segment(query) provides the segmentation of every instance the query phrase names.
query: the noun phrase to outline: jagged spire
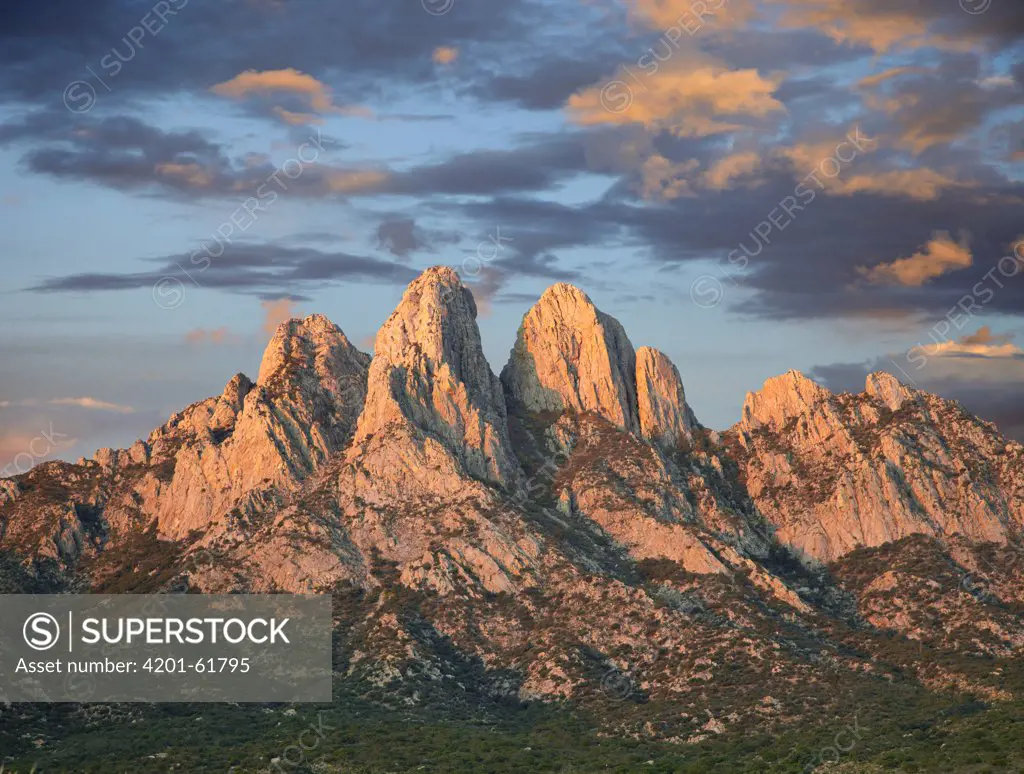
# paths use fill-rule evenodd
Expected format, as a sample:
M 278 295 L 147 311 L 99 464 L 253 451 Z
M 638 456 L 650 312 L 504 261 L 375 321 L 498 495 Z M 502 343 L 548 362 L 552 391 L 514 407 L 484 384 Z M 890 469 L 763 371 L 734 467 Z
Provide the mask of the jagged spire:
M 639 419 L 641 432 L 644 437 L 667 446 L 675 446 L 692 441 L 693 431 L 699 424 L 686 402 L 684 388 L 677 368 L 664 353 L 649 347 L 641 347 L 636 351 L 637 363 L 636 377 Z
M 432 267 L 423 273 L 408 286 L 399 305 L 377 333 L 365 407 L 355 436 L 358 443 L 396 423 L 441 441 L 462 463 L 467 472 L 479 478 L 506 484 L 516 479 L 518 468 L 509 440 L 505 407 L 500 383 L 491 371 L 483 353 L 473 296 L 449 267 Z
M 531 412 L 570 410 L 595 413 L 631 432 L 640 433 L 636 389 L 636 354 L 621 324 L 613 318 L 599 311 L 583 291 L 568 284 L 557 284 L 547 289 L 524 317 L 508 363 L 502 371 L 502 381 L 511 400 Z

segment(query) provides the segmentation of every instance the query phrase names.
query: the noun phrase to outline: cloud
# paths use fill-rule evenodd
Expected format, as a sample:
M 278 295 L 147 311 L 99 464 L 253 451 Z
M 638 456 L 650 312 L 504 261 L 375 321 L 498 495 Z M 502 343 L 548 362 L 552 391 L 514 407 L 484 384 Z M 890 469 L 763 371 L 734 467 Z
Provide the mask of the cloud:
M 966 335 L 956 340 L 940 342 L 933 347 L 926 350 L 927 356 L 951 356 L 964 355 L 993 358 L 1019 357 L 1024 355 L 1024 350 L 1011 343 L 1013 334 L 994 335 L 990 326 L 983 326 L 974 333 Z
M 372 117 L 372 111 L 364 107 L 352 106 L 338 106 L 334 104 L 330 87 L 312 76 L 292 68 L 260 71 L 246 70 L 227 81 L 211 86 L 211 91 L 220 96 L 241 100 L 254 95 L 287 94 L 300 96 L 312 111 L 353 116 Z M 288 123 L 301 123 L 309 114 L 295 113 L 275 105 L 273 112 Z
M 344 167 L 329 163 L 321 153 L 294 178 L 286 179 L 287 191 L 278 183 L 282 172 L 265 155 L 248 153 L 235 158 L 200 131 L 165 131 L 127 115 L 96 120 L 84 119 L 77 129 L 69 130 L 50 112 L 41 112 L 0 124 L 0 145 L 26 142 L 47 143 L 28 152 L 21 162 L 31 171 L 63 179 L 87 181 L 119 190 L 154 190 L 191 202 L 198 196 L 233 199 L 238 207 L 247 197 L 291 196 L 318 199 L 333 197 L 467 195 L 544 190 L 573 175 L 587 171 L 583 135 L 558 133 L 528 135 L 521 144 L 504 150 L 476 150 L 458 153 L 399 171 L 382 168 Z M 300 133 L 291 149 L 293 158 L 299 145 L 305 143 L 307 155 L 319 143 L 326 151 L 336 151 L 339 144 L 315 130 Z
M 86 13 L 75 0 L 54 0 L 44 12 L 25 4 L 0 4 L 0 89 L 5 101 L 42 105 L 58 101 L 69 81 L 81 78 L 102 92 L 98 104 L 122 107 L 141 98 L 151 100 L 209 93 L 210 84 L 228 83 L 246 71 L 312 73 L 337 94 L 343 89 L 347 101 L 362 102 L 392 88 L 396 94 L 411 86 L 430 83 L 437 77 L 429 57 L 438 46 L 482 45 L 495 63 L 515 59 L 534 30 L 550 29 L 551 22 L 567 12 L 523 0 L 509 0 L 499 6 L 468 5 L 446 15 L 440 25 L 418 6 L 382 5 L 376 0 L 349 0 L 342 6 L 325 7 L 319 0 L 292 0 L 276 8 L 249 0 L 226 0 L 216 3 L 192 3 L 172 17 L 158 36 L 144 38 L 143 45 L 115 78 L 99 63 L 115 44 L 125 58 L 124 35 L 141 14 L 126 0 L 95 0 Z M 111 88 L 110 93 L 85 69 L 89 65 Z M 224 30 L 244 30 L 244 34 L 224 35 Z
M 674 28 L 692 35 L 705 29 L 705 25 L 711 30 L 723 31 L 740 26 L 752 20 L 756 14 L 755 4 L 749 0 L 710 0 L 706 2 L 693 0 L 628 0 L 628 7 L 632 18 L 654 29 L 663 30 Z
M 456 48 L 448 46 L 440 46 L 435 48 L 432 54 L 432 59 L 436 64 L 447 65 L 453 63 L 457 58 L 460 51 Z
M 73 407 L 87 410 L 112 412 L 123 414 L 132 414 L 135 410 L 131 407 L 84 396 L 85 397 L 64 397 L 41 400 L 32 398 L 28 399 L 0 401 L 0 408 L 6 409 L 13 408 L 23 408 L 40 407 L 46 405 L 52 406 Z
M 498 293 L 508 280 L 508 276 L 506 272 L 492 266 L 483 266 L 472 278 L 466 280 L 473 294 L 480 317 L 489 317 L 493 310 L 493 304 Z
M 648 157 L 640 167 L 640 193 L 646 199 L 672 200 L 682 196 L 690 196 L 695 195 L 689 176 L 699 167 L 699 163 L 695 158 L 676 164 L 660 154 L 655 153 Z
M 261 72 L 250 70 L 241 73 L 228 81 L 214 85 L 210 90 L 219 95 L 239 99 L 254 93 L 277 92 L 292 92 L 302 94 L 308 97 L 311 107 L 320 111 L 327 111 L 333 108 L 329 88 L 314 77 L 291 68 L 279 70 L 269 70 Z
M 414 218 L 389 218 L 379 224 L 376 233 L 378 248 L 386 250 L 397 257 L 405 259 L 411 253 L 425 247 L 417 233 Z
M 199 188 L 209 187 L 213 182 L 214 178 L 212 173 L 196 163 L 160 163 L 155 166 L 156 174 L 180 179 L 190 187 Z
M 721 191 L 701 190 L 699 169 L 678 176 L 700 194 L 690 197 L 680 185 L 679 195 L 650 204 L 638 199 L 641 177 L 628 174 L 654 153 L 665 156 L 665 165 L 682 165 L 695 157 L 705 170 L 721 151 L 721 143 L 711 138 L 690 138 L 634 145 L 637 151 L 619 155 L 615 144 L 598 154 L 606 169 L 623 170 L 627 176 L 598 200 L 567 207 L 553 202 L 525 202 L 523 197 L 497 200 L 491 207 L 478 203 L 466 208 L 467 214 L 484 222 L 498 222 L 516 237 L 542 226 L 545 234 L 526 265 L 565 246 L 622 246 L 687 284 L 716 263 L 730 278 L 727 308 L 744 317 L 787 320 L 856 317 L 932 325 L 970 294 L 991 313 L 1024 314 L 1024 285 L 1008 278 L 1017 270 L 1007 257 L 1018 234 L 1024 186 L 978 165 L 965 165 L 963 175 L 975 178 L 972 187 L 954 186 L 943 189 L 935 198 L 899 196 L 869 190 L 842 196 L 831 187 L 824 191 L 809 179 L 802 195 L 795 193 L 797 183 L 814 168 L 800 170 L 786 157 L 769 157 L 757 175 Z M 920 286 L 864 282 L 863 268 L 919 253 L 938 223 L 970 235 L 973 270 L 948 272 Z M 859 173 L 865 161 L 882 168 L 890 156 L 884 151 L 873 151 L 839 176 Z M 790 203 L 797 197 L 801 205 L 789 219 L 780 204 Z M 843 128 L 830 130 L 841 140 Z
M 884 7 L 869 0 L 789 0 L 782 24 L 793 27 L 814 26 L 838 42 L 864 44 L 881 53 L 899 45 L 921 45 L 925 42 L 929 26 L 929 19 L 910 7 L 901 7 L 899 2 Z
M 323 119 L 319 116 L 315 114 L 303 112 L 291 111 L 279 106 L 274 106 L 272 110 L 273 114 L 277 116 L 285 123 L 295 126 L 314 125 L 323 123 Z
M 861 88 L 872 88 L 878 86 L 886 81 L 906 75 L 915 74 L 927 74 L 930 70 L 927 68 L 916 66 L 900 66 L 890 68 L 864 77 L 856 84 Z
M 999 48 L 1012 43 L 1024 30 L 1024 14 L 1017 4 L 994 4 L 979 14 L 966 13 L 961 4 L 923 3 L 918 0 L 776 0 L 776 5 L 784 8 L 781 24 L 794 28 L 815 27 L 839 42 L 867 45 L 877 52 L 926 47 L 955 50 L 990 47 Z
M 926 200 L 936 200 L 943 191 L 956 187 L 974 187 L 973 183 L 960 182 L 940 172 L 927 168 L 859 172 L 836 181 L 832 192 L 843 195 L 853 195 L 859 193 L 873 193 L 885 196 L 901 196 L 913 199 Z
M 232 344 L 237 343 L 240 339 L 225 326 L 214 329 L 197 328 L 187 331 L 184 337 L 187 344 L 194 345 L 200 345 L 208 343 L 213 345 Z
M 132 407 L 99 400 L 91 397 L 70 397 L 68 398 L 56 398 L 46 401 L 49 405 L 62 406 L 71 406 L 91 410 L 106 411 L 124 414 L 130 414 L 135 412 Z
M 763 157 L 760 153 L 749 151 L 734 154 L 720 158 L 714 162 L 703 176 L 704 185 L 713 190 L 721 190 L 730 186 L 731 181 L 751 175 L 760 169 Z
M 973 263 L 973 258 L 967 244 L 954 242 L 947 232 L 937 232 L 932 239 L 927 242 L 921 250 L 906 258 L 902 258 L 890 263 L 882 263 L 870 268 L 864 267 L 860 271 L 869 282 L 884 284 L 895 284 L 914 287 L 919 286 L 946 273 L 969 268 Z
M 570 97 L 567 104 L 567 110 L 572 120 L 584 126 L 638 123 L 652 130 L 664 130 L 681 137 L 697 137 L 735 131 L 743 125 L 734 122 L 743 118 L 762 118 L 776 112 L 785 112 L 784 106 L 773 95 L 779 85 L 777 79 L 764 77 L 754 69 L 730 70 L 721 66 L 705 65 L 695 66 L 681 61 L 674 69 L 643 77 L 642 86 L 627 81 L 628 75 L 622 72 L 608 81 L 588 88 Z
M 324 176 L 327 190 L 331 192 L 351 194 L 365 191 L 370 192 L 381 187 L 384 182 L 388 180 L 388 174 L 380 170 L 346 170 L 328 169 Z
M 172 278 L 190 286 L 193 280 L 205 288 L 226 290 L 266 297 L 298 294 L 309 287 L 322 287 L 335 281 L 406 284 L 417 275 L 411 268 L 375 258 L 340 252 L 327 252 L 308 247 L 287 246 L 270 243 L 258 244 L 236 243 L 217 252 L 199 250 L 192 254 L 143 259 L 154 268 L 131 273 L 93 272 L 51 277 L 27 290 L 38 293 L 128 290 L 144 290 L 149 294 L 158 281 Z M 189 267 L 188 275 L 182 267 Z
M 482 74 L 472 90 L 480 100 L 504 100 L 513 102 L 528 110 L 548 110 L 561 109 L 572 95 L 596 82 L 607 73 L 608 53 L 598 47 L 595 51 L 581 52 L 580 58 L 569 59 L 562 56 L 548 56 L 531 65 L 530 69 L 519 72 L 515 70 Z
M 959 181 L 948 175 L 929 168 L 885 169 L 893 163 L 892 153 L 875 163 L 858 157 L 876 152 L 877 144 L 874 138 L 866 138 L 855 128 L 847 133 L 863 145 L 859 150 L 849 142 L 837 143 L 834 139 L 799 143 L 789 146 L 759 148 L 755 150 L 739 150 L 707 161 L 707 167 L 701 172 L 701 161 L 694 157 L 676 163 L 655 151 L 640 164 L 640 190 L 644 198 L 668 200 L 695 194 L 700 190 L 724 191 L 737 186 L 755 187 L 762 184 L 770 173 L 789 170 L 795 182 L 805 181 L 809 185 L 816 185 L 807 180 L 808 173 L 818 170 L 817 181 L 828 195 L 845 196 L 865 193 L 932 201 L 948 189 L 974 187 L 975 183 Z M 856 171 L 851 171 L 846 164 L 840 166 L 840 174 L 830 177 L 821 172 L 822 164 L 829 159 L 836 159 L 838 154 L 857 164 Z M 845 139 L 843 133 L 835 132 L 838 137 Z
M 72 460 L 101 446 L 129 445 L 135 438 L 145 438 L 153 428 L 167 420 L 162 411 L 128 409 L 129 407 L 88 398 L 72 398 L 56 403 L 46 400 L 11 400 L 3 413 L 3 431 L 0 435 L 0 477 L 23 474 L 37 464 L 57 458 Z
M 742 27 L 755 28 L 773 24 L 775 29 L 814 30 L 847 47 L 865 46 L 876 52 L 885 52 L 899 48 L 912 49 L 927 46 L 949 49 L 990 46 L 997 48 L 1009 44 L 1019 37 L 1024 26 L 1024 14 L 1016 4 L 995 4 L 980 14 L 965 13 L 959 4 L 923 3 L 918 0 L 771 0 L 767 3 L 754 3 L 747 0 L 710 0 L 706 3 L 689 0 L 627 0 L 632 18 L 653 29 L 667 29 L 673 26 L 699 30 L 702 35 L 740 31 Z M 707 16 L 702 7 L 711 12 L 706 24 L 695 25 L 695 16 Z
M 892 144 L 919 155 L 934 147 L 948 145 L 966 138 L 992 115 L 1024 101 L 1024 88 L 1013 79 L 984 77 L 990 66 L 976 53 L 950 53 L 938 57 L 935 64 L 929 67 L 909 66 L 894 68 L 861 80 L 859 85 L 865 93 L 865 105 L 890 118 L 890 124 L 879 124 Z
M 269 335 L 273 335 L 280 324 L 297 316 L 293 300 L 289 298 L 281 298 L 276 300 L 265 300 L 261 302 L 265 315 L 262 330 Z
M 528 135 L 521 144 L 502 150 L 476 150 L 452 155 L 438 162 L 420 165 L 393 175 L 375 192 L 394 195 L 489 195 L 516 192 L 539 192 L 552 187 L 565 179 L 586 171 L 585 136 L 559 133 Z

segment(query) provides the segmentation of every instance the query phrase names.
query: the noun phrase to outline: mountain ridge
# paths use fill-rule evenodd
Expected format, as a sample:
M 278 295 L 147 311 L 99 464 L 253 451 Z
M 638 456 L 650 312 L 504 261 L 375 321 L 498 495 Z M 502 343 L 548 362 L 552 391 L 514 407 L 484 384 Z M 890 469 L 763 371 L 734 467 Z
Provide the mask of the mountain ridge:
M 434 267 L 415 278 L 378 334 L 373 358 L 353 347 L 340 328 L 320 314 L 281 323 L 267 347 L 256 382 L 238 373 L 219 395 L 193 404 L 126 450 L 101 450 L 79 464 L 47 463 L 0 483 L 0 547 L 38 580 L 69 590 L 333 593 L 343 609 L 344 678 L 386 703 L 464 692 L 466 663 L 475 663 L 473 695 L 600 706 L 609 699 L 602 675 L 627 671 L 653 706 L 676 708 L 655 728 L 640 703 L 630 717 L 608 716 L 619 732 L 683 741 L 707 737 L 699 709 L 712 685 L 734 728 L 769 722 L 761 700 L 770 693 L 778 715 L 801 718 L 839 700 L 797 686 L 824 680 L 820 664 L 829 663 L 854 691 L 881 679 L 906 681 L 909 690 L 942 691 L 956 684 L 998 699 L 1008 692 L 996 675 L 979 675 L 970 658 L 1009 658 L 1024 640 L 1024 624 L 1009 611 L 1024 601 L 1021 566 L 993 566 L 986 556 L 1013 556 L 1024 515 L 1024 449 L 952 402 L 905 387 L 886 373 L 868 376 L 864 393 L 837 395 L 792 370 L 746 396 L 742 421 L 721 433 L 702 427 L 688 404 L 678 370 L 667 356 L 646 346 L 634 349 L 622 326 L 575 287 L 555 285 L 527 312 L 507 363 L 497 377 L 483 356 L 473 296 L 450 268 Z M 926 642 L 946 659 L 923 682 L 899 670 L 922 668 L 915 642 Z M 746 683 L 730 680 L 730 669 L 742 669 Z

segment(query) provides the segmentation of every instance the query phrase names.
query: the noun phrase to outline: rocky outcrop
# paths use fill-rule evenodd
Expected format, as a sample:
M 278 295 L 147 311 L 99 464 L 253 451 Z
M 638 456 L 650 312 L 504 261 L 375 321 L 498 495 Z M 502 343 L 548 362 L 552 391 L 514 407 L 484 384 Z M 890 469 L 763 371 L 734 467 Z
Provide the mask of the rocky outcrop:
M 201 401 L 172 416 L 167 423 L 127 450 L 100 450 L 93 456 L 104 472 L 133 479 L 131 492 L 107 505 L 108 518 L 116 525 L 132 524 L 136 510 L 155 515 L 160 535 L 177 540 L 194 531 L 224 526 L 229 512 L 243 511 L 269 491 L 291 492 L 332 455 L 342 450 L 350 439 L 365 396 L 369 356 L 354 348 L 340 329 L 321 314 L 281 323 L 265 350 L 256 384 L 240 373 L 231 378 L 220 396 Z
M 699 426 L 693 412 L 687 404 L 681 379 L 675 366 L 664 353 L 649 347 L 640 347 L 636 353 L 637 361 L 636 380 L 640 431 L 643 437 L 657 442 L 666 447 L 688 446 L 692 443 L 694 430 Z
M 484 355 L 476 319 L 477 311 L 471 292 L 462 285 L 456 273 L 448 267 L 430 268 L 408 286 L 399 305 L 377 333 L 374 359 L 370 367 L 367 399 L 357 427 L 356 444 L 362 444 L 371 437 L 403 430 L 422 444 L 428 438 L 453 454 L 465 471 L 475 478 L 507 486 L 517 481 L 518 467 L 509 440 L 505 405 L 500 382 L 493 374 Z
M 599 311 L 584 292 L 570 285 L 560 283 L 550 287 L 524 317 L 508 362 L 502 372 L 501 378 L 511 402 L 529 412 L 565 411 L 592 412 L 630 432 L 638 433 L 640 429 L 637 407 L 636 384 L 636 354 L 622 327 L 617 320 Z
M 821 437 L 827 437 L 838 422 L 832 393 L 795 370 L 790 370 L 785 374 L 766 380 L 761 390 L 747 394 L 742 411 L 741 427 L 748 429 L 765 427 L 780 431 L 792 420 L 801 417 L 820 415 L 826 419 L 826 423 L 820 427 Z
M 973 540 L 1003 542 L 1024 526 L 1024 458 L 1018 445 L 1010 444 L 990 425 L 965 412 L 959 404 L 908 388 L 886 373 L 871 374 L 861 395 L 835 394 L 793 371 L 767 381 L 761 391 L 747 395 L 742 420 L 726 436 L 740 465 L 749 492 L 761 512 L 778 527 L 778 537 L 821 559 L 832 560 L 860 546 L 876 546 L 915 534 L 942 536 L 958 534 Z
M 635 351 L 620 323 L 597 310 L 580 289 L 562 284 L 549 288 L 525 316 L 501 380 L 520 423 L 547 426 L 543 436 L 533 439 L 542 469 L 551 469 L 560 512 L 590 530 L 596 525 L 639 560 L 668 559 L 693 572 L 730 574 L 730 564 L 720 559 L 724 543 L 744 544 L 757 551 L 765 548 L 748 501 L 741 496 L 714 449 L 695 452 L 695 434 L 702 431 L 687 403 L 678 371 L 666 355 L 647 346 Z M 535 473 L 528 475 L 529 483 L 536 483 Z
M 898 411 L 907 400 L 915 400 L 916 391 L 903 385 L 893 376 L 885 372 L 876 372 L 868 375 L 865 387 L 865 393 L 879 402 L 892 411 Z

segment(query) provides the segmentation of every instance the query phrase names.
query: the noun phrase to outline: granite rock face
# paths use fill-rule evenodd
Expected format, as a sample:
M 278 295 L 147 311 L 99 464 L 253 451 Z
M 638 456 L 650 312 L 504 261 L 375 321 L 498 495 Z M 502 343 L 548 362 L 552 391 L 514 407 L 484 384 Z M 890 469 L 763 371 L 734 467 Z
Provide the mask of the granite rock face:
M 591 412 L 630 432 L 639 432 L 636 387 L 636 354 L 620 323 L 597 309 L 586 294 L 571 285 L 561 283 L 550 287 L 524 317 L 508 363 L 502 372 L 502 381 L 511 400 L 529 412 L 564 411 Z
M 904 386 L 888 373 L 870 374 L 863 394 L 835 394 L 793 371 L 766 381 L 763 389 L 747 396 L 741 421 L 726 434 L 750 493 L 762 514 L 777 526 L 779 538 L 821 559 L 832 560 L 862 546 L 876 546 L 916 534 L 939 536 L 960 535 L 976 541 L 1004 542 L 1024 527 L 1024 458 L 1020 444 L 1008 443 L 993 426 L 965 412 L 959 404 Z
M 367 400 L 356 430 L 356 444 L 361 444 L 371 436 L 392 433 L 399 427 L 416 437 L 436 441 L 453 454 L 465 471 L 476 478 L 505 486 L 516 482 L 518 468 L 508 435 L 506 411 L 501 385 L 485 358 L 476 321 L 477 310 L 471 292 L 463 286 L 455 272 L 446 266 L 429 269 L 408 286 L 400 304 L 377 333 L 374 358 L 369 371 Z
M 157 512 L 160 533 L 178 539 L 194 529 L 204 529 L 213 520 L 232 510 L 255 492 L 273 489 L 290 491 L 348 443 L 364 401 L 369 357 L 352 346 L 340 329 L 321 314 L 281 323 L 265 351 L 255 385 L 240 373 L 231 379 L 220 397 L 194 404 L 152 434 L 146 443 L 154 460 L 162 461 L 166 469 L 173 470 L 169 481 L 153 481 L 142 490 L 147 502 Z
M 649 347 L 641 347 L 636 351 L 637 361 L 636 378 L 640 431 L 643 437 L 669 447 L 687 445 L 693 442 L 693 433 L 699 426 L 692 411 L 686 402 L 684 389 L 678 370 L 664 353 Z

